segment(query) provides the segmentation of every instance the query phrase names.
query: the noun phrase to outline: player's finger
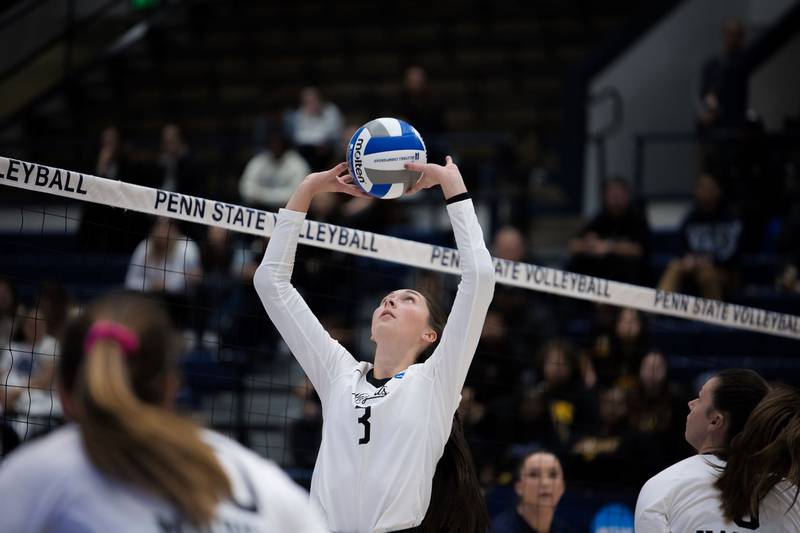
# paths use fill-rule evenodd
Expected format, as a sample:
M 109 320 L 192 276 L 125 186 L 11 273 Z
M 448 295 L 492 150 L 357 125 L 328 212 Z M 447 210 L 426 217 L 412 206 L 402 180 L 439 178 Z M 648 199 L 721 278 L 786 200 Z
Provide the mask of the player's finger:
M 425 164 L 415 163 L 406 163 L 404 166 L 405 169 L 420 172 L 424 172 L 430 168 L 437 166 L 429 163 Z

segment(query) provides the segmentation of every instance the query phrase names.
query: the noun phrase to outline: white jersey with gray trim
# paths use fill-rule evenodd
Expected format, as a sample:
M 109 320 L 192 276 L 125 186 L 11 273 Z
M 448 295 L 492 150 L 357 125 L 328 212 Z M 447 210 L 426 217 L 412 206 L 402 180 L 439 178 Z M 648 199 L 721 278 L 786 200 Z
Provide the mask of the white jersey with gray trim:
M 289 532 L 326 533 L 322 520 L 309 503 L 307 493 L 295 484 L 276 466 L 224 436 L 208 431 L 203 432 L 203 438 L 214 450 L 234 489 L 234 498 L 219 505 L 212 523 L 201 529 L 194 528 L 167 502 L 140 489 L 114 480 L 103 474 L 91 463 L 85 451 L 78 427 L 71 424 L 16 450 L 0 466 L 0 530 L 4 533 L 40 532 L 57 533 L 178 533 L 201 532 L 282 533 Z
M 331 531 L 352 533 L 378 533 L 414 527 L 422 522 L 430 502 L 433 474 L 450 434 L 454 414 L 460 401 L 460 393 L 478 342 L 494 287 L 494 269 L 470 199 L 452 202 L 447 207 L 456 238 L 462 275 L 456 296 L 438 347 L 426 362 L 412 365 L 382 384 L 366 379 L 373 364 L 356 361 L 351 354 L 327 333 L 290 282 L 298 238 L 306 214 L 282 209 L 262 263 L 255 276 L 255 285 L 269 316 L 303 368 L 320 396 L 323 410 L 323 437 L 311 484 L 312 501 L 319 506 Z
M 758 517 L 744 517 L 732 523 L 722 517 L 720 493 L 713 485 L 720 473 L 720 468 L 726 463 L 715 456 L 702 454 L 693 456 L 673 465 L 651 478 L 642 488 L 637 501 L 635 515 L 635 532 L 640 533 L 744 533 L 752 531 L 763 533 L 800 533 L 800 502 L 793 503 L 796 488 L 788 482 L 779 483 L 762 501 Z

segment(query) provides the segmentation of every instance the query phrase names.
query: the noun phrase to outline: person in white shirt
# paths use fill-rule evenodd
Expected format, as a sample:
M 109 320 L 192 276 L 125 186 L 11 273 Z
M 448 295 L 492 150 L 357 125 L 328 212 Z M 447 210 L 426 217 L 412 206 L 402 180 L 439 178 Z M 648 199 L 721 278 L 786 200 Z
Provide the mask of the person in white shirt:
M 75 421 L 28 445 L 16 449 L 0 466 L 0 532 L 92 532 L 139 533 L 244 531 L 270 533 L 290 532 L 321 533 L 326 529 L 303 493 L 280 469 L 223 436 L 198 427 L 170 411 L 178 389 L 176 335 L 164 310 L 141 295 L 116 294 L 100 299 L 69 324 L 65 333 L 59 372 L 59 385 L 65 412 Z
M 338 192 L 365 197 L 353 183 L 344 162 L 327 171 L 308 175 L 279 215 L 264 257 L 253 281 L 271 320 L 309 377 L 321 399 L 323 415 L 322 442 L 312 478 L 311 495 L 333 532 L 372 533 L 409 530 L 423 524 L 419 531 L 457 531 L 461 533 L 484 533 L 488 526 L 488 515 L 459 422 L 453 422 L 467 372 L 476 348 L 494 288 L 494 270 L 477 218 L 458 168 L 448 156 L 446 166 L 408 164 L 405 168 L 423 173 L 421 180 L 409 192 L 440 185 L 445 198 L 458 249 L 461 279 L 452 309 L 443 330 L 433 301 L 414 289 L 399 289 L 385 296 L 372 314 L 371 337 L 376 346 L 373 363 L 359 362 L 329 335 L 290 282 L 298 238 L 312 198 L 319 193 Z
M 303 157 L 295 150 L 290 145 L 289 139 L 278 125 L 267 125 L 265 149 L 256 155 L 247 163 L 239 184 L 239 190 L 242 200 L 249 205 L 268 210 L 275 210 L 284 205 L 302 180 L 310 171 L 309 165 Z
M 795 533 L 800 531 L 800 503 L 797 498 L 800 481 L 800 396 L 796 391 L 780 387 L 771 390 L 763 378 L 751 370 L 729 369 L 718 373 L 706 382 L 695 400 L 690 401 L 686 427 L 686 439 L 699 453 L 670 467 L 651 478 L 641 489 L 635 510 L 635 529 L 637 533 L 687 532 L 740 533 L 751 531 L 766 533 Z
M 146 292 L 161 292 L 176 296 L 182 296 L 200 281 L 202 272 L 199 246 L 195 242 L 180 231 L 178 222 L 164 217 L 156 217 L 146 239 L 139 243 L 130 260 L 125 280 L 125 288 Z
M 303 88 L 300 92 L 300 104 L 298 108 L 288 113 L 285 120 L 291 136 L 291 140 L 308 163 L 313 171 L 323 170 L 330 163 L 342 133 L 343 123 L 341 112 L 333 102 L 326 101 L 317 87 L 310 86 Z

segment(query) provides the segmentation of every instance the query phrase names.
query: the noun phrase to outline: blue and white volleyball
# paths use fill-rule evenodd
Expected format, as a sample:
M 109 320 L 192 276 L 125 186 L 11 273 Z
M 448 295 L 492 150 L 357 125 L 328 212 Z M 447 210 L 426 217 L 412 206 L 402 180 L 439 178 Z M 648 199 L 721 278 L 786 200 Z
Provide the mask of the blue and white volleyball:
M 377 118 L 367 123 L 355 132 L 349 143 L 347 151 L 347 162 L 350 172 L 358 186 L 372 196 L 384 199 L 397 198 L 419 181 L 422 173 L 404 169 L 406 163 L 426 163 L 427 159 L 424 141 L 416 129 L 404 121 L 393 118 Z

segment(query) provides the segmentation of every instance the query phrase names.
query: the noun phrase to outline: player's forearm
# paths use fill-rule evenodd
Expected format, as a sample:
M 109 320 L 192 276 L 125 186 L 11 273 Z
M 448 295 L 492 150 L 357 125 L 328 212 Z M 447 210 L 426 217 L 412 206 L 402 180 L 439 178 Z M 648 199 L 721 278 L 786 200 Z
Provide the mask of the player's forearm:
M 307 213 L 309 209 L 314 196 L 318 190 L 307 180 L 304 180 L 295 190 L 286 205 L 286 209 L 299 212 Z
M 449 176 L 445 179 L 441 180 L 440 185 L 445 198 L 447 200 L 461 194 L 467 193 L 467 189 L 462 177 L 459 174 L 454 176 Z

